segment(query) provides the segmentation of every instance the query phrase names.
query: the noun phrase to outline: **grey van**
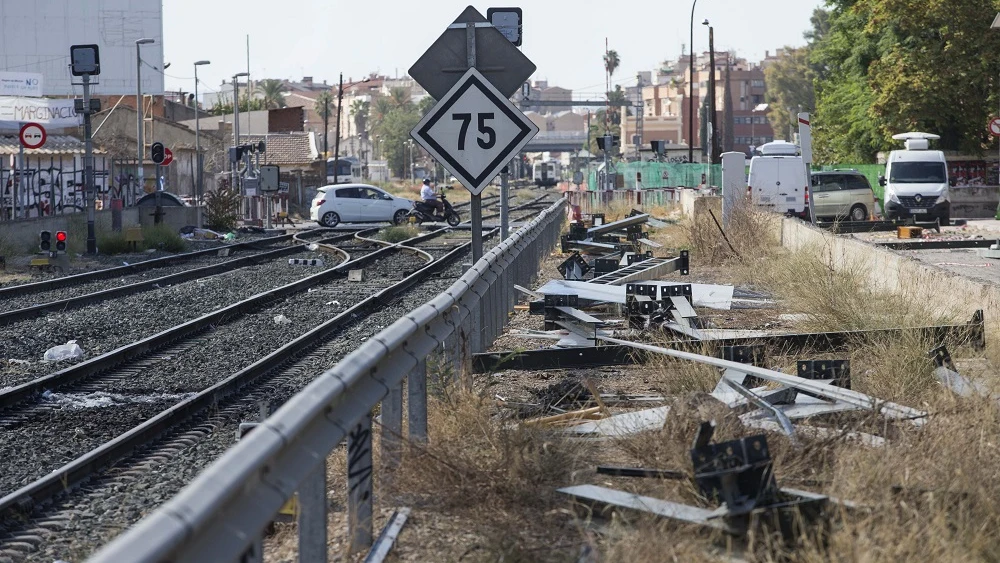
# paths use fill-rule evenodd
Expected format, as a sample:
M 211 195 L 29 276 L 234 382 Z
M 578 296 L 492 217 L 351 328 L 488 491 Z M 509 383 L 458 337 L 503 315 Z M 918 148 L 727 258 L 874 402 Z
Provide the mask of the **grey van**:
M 836 170 L 834 171 L 813 172 L 811 181 L 814 213 L 819 218 L 830 218 L 847 219 L 853 221 L 867 221 L 875 207 L 876 198 L 870 184 L 865 176 L 856 170 Z

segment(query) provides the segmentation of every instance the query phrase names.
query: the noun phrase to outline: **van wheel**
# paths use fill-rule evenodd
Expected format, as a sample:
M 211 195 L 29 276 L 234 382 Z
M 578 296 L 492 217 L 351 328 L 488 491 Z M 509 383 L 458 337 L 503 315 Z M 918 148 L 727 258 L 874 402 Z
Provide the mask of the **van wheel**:
M 868 211 L 864 205 L 858 204 L 851 208 L 849 216 L 852 221 L 866 221 L 869 217 Z

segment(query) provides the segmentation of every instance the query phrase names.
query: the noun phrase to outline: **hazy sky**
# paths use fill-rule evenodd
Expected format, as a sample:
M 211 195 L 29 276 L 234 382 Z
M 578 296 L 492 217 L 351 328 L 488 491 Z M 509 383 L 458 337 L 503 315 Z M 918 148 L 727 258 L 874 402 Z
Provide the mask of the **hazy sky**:
M 469 3 L 465 0 L 243 0 L 237 3 L 214 0 L 164 0 L 164 61 L 172 64 L 166 71 L 166 89 L 193 91 L 193 61 L 208 59 L 212 65 L 199 67 L 200 91 L 216 91 L 222 79 L 247 69 L 246 36 L 250 35 L 250 70 L 254 78 L 284 78 L 298 80 L 305 76 L 334 84 L 342 71 L 346 80 L 377 72 L 391 76 L 402 75 Z M 523 0 L 519 2 L 498 2 L 498 6 L 520 5 L 524 14 L 524 53 L 539 67 L 534 78 L 581 92 L 599 93 L 605 89 L 602 60 L 606 37 L 610 48 L 618 51 L 622 64 L 613 81 L 627 85 L 639 70 L 652 70 L 660 61 L 677 57 L 689 40 L 691 5 L 690 0 L 636 1 L 557 0 Z M 810 14 L 823 0 L 699 0 L 695 12 L 695 50 L 707 51 L 709 31 L 700 23 L 707 18 L 714 28 L 717 50 L 733 49 L 742 57 L 757 61 L 778 47 L 803 45 Z M 475 4 L 483 15 L 491 4 Z

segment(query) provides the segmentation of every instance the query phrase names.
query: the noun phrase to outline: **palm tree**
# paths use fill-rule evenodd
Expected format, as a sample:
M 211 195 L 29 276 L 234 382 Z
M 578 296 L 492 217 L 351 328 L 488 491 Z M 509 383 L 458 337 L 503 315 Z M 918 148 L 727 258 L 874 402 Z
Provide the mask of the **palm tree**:
M 395 87 L 390 90 L 389 97 L 394 108 L 405 109 L 412 105 L 412 102 L 409 89 L 402 87 Z
M 356 127 L 358 135 L 362 138 L 367 138 L 367 127 L 369 115 L 369 102 L 361 99 L 357 99 L 350 105 L 350 111 L 354 118 L 354 123 Z
M 276 79 L 266 79 L 259 82 L 256 88 L 256 92 L 262 96 L 263 106 L 267 109 L 273 109 L 282 108 L 286 105 L 283 94 L 285 87 L 283 81 Z
M 324 158 L 328 157 L 328 134 L 329 126 L 328 121 L 336 107 L 336 103 L 330 89 L 320 93 L 315 102 L 314 109 L 321 119 L 323 120 L 324 126 L 323 138 Z
M 609 50 L 604 56 L 604 66 L 609 77 L 612 76 L 620 65 L 620 59 L 618 53 L 614 50 Z
M 395 108 L 392 102 L 388 97 L 383 96 L 379 96 L 374 98 L 370 105 L 368 114 L 370 125 L 370 130 L 374 131 L 378 130 L 387 115 Z

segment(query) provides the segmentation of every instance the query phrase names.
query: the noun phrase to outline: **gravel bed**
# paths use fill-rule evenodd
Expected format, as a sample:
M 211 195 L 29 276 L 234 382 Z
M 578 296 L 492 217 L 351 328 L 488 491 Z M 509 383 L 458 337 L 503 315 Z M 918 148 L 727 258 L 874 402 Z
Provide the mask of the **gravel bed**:
M 282 286 L 321 271 L 317 268 L 288 266 L 287 257 L 281 259 L 206 278 L 190 281 L 156 291 L 145 292 L 69 311 L 48 314 L 40 318 L 22 321 L 0 328 L 0 389 L 26 382 L 34 378 L 70 366 L 73 360 L 66 360 L 55 364 L 42 361 L 45 350 L 75 339 L 87 357 L 97 356 L 264 291 Z M 290 257 L 312 258 L 316 253 L 304 252 Z M 328 261 L 327 268 L 336 265 Z
M 42 272 L 33 272 L 29 278 L 0 282 L 0 288 L 8 287 L 49 280 L 61 277 L 120 266 L 123 262 L 134 263 L 178 255 L 178 254 L 161 250 L 143 252 L 109 255 L 98 255 L 94 256 L 78 255 L 70 259 L 75 261 L 71 266 L 71 271 L 64 273 Z M 183 253 L 222 247 L 230 244 L 251 242 L 267 238 L 272 238 L 279 235 L 247 234 L 243 233 L 234 241 L 206 240 L 187 240 L 187 247 Z
M 283 344 L 301 335 L 368 296 L 394 283 L 424 264 L 423 260 L 405 255 L 398 255 L 365 268 L 365 282 L 354 284 L 338 280 L 289 297 L 254 313 L 237 318 L 198 338 L 197 345 L 175 354 L 163 354 L 165 359 L 146 367 L 138 377 L 114 378 L 100 384 L 100 392 L 82 394 L 62 389 L 54 399 L 45 403 L 55 406 L 68 405 L 14 424 L 4 424 L 0 416 L 0 496 L 57 468 L 66 462 L 127 431 L 161 410 L 135 409 L 133 404 L 154 402 L 167 407 L 157 400 L 165 394 L 175 396 L 174 403 L 187 394 L 199 391 L 212 385 L 269 354 Z M 61 443 L 61 435 L 80 433 L 78 422 L 80 405 L 89 410 L 88 426 L 83 432 L 86 438 L 68 443 Z M 277 315 L 283 315 L 287 321 L 276 322 Z M 59 442 L 58 450 L 45 446 Z
M 90 282 L 50 291 L 36 292 L 23 296 L 7 298 L 0 302 L 0 312 L 7 312 L 57 300 L 61 300 L 119 287 L 151 280 L 186 271 L 227 262 L 254 254 L 261 254 L 268 251 L 276 250 L 280 246 L 268 246 L 258 250 L 245 249 L 239 250 L 228 257 L 221 257 L 217 255 L 207 255 L 192 259 L 176 265 L 162 267 Z M 123 260 L 118 266 L 123 265 L 129 261 Z
M 347 328 L 328 345 L 300 360 L 286 371 L 301 374 L 290 377 L 279 385 L 265 385 L 257 388 L 244 402 L 240 415 L 229 419 L 210 436 L 170 457 L 168 461 L 125 485 L 109 480 L 72 495 L 46 514 L 56 514 L 60 511 L 72 511 L 74 516 L 59 533 L 46 539 L 40 550 L 26 557 L 28 562 L 50 563 L 55 560 L 79 561 L 174 495 L 234 443 L 234 437 L 240 422 L 256 420 L 258 415 L 257 399 L 264 398 L 275 408 L 304 387 L 318 374 L 332 366 L 364 340 L 372 336 L 404 314 L 429 300 L 448 287 L 461 275 L 461 265 L 454 265 L 437 278 L 426 281 L 408 292 L 391 305 L 367 318 L 364 323 Z

